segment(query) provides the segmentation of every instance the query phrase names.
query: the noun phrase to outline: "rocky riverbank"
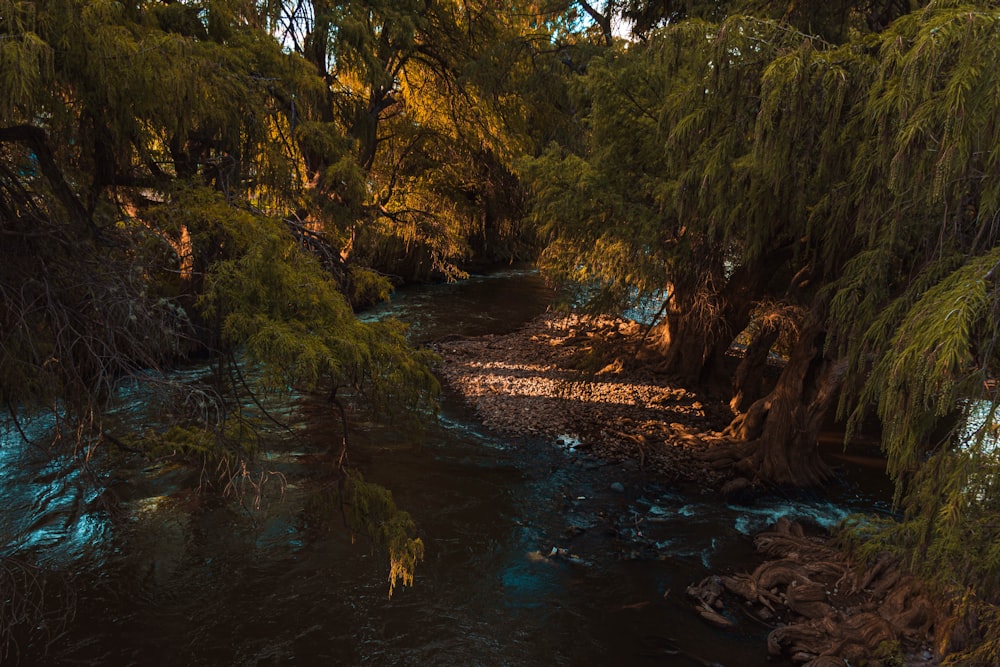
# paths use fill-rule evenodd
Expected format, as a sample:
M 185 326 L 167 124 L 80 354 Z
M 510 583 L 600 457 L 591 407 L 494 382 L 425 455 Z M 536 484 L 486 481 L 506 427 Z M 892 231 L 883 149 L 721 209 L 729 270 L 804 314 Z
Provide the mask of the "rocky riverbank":
M 548 315 L 538 318 L 519 331 L 508 335 L 439 341 L 434 347 L 443 358 L 437 373 L 472 406 L 485 425 L 501 433 L 525 436 L 541 436 L 573 442 L 576 448 L 610 461 L 637 460 L 643 469 L 668 479 L 716 487 L 726 479 L 728 472 L 715 468 L 700 457 L 720 437 L 719 433 L 733 417 L 727 406 L 690 390 L 670 384 L 668 379 L 645 368 L 635 357 L 645 330 L 635 322 L 609 318 L 585 318 L 574 315 Z
M 631 461 L 648 474 L 686 486 L 717 491 L 733 498 L 732 472 L 706 456 L 713 447 L 730 442 L 722 433 L 733 417 L 727 404 L 674 384 L 639 361 L 645 327 L 627 320 L 546 314 L 513 334 L 437 341 L 435 348 L 442 358 L 437 371 L 448 386 L 462 395 L 485 425 L 500 433 L 558 439 L 595 457 L 614 462 Z M 756 539 L 764 561 L 753 573 L 705 579 L 687 590 L 695 612 L 712 625 L 734 630 L 742 621 L 772 625 L 768 641 L 770 652 L 813 667 L 853 664 L 937 664 L 926 645 L 939 612 L 916 583 L 886 557 L 873 563 L 854 563 L 826 539 L 807 536 L 796 524 L 782 523 Z

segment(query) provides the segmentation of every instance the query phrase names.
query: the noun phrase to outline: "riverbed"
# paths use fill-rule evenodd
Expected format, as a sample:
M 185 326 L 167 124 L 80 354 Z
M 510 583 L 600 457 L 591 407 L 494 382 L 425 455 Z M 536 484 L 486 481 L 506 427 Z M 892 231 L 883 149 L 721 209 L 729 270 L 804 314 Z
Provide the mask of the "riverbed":
M 736 618 L 737 630 L 717 630 L 693 613 L 684 588 L 711 573 L 750 570 L 757 561 L 749 536 L 783 514 L 817 527 L 831 526 L 853 512 L 884 510 L 888 491 L 877 469 L 844 460 L 844 480 L 833 500 L 816 496 L 762 499 L 750 506 L 728 505 L 711 491 L 677 487 L 627 462 L 611 464 L 575 449 L 571 438 L 506 438 L 486 429 L 458 397 L 445 392 L 438 422 L 422 431 L 357 421 L 351 425 L 351 461 L 370 479 L 392 489 L 397 505 L 412 514 L 427 551 L 412 586 L 388 596 L 388 559 L 361 540 L 353 542 L 341 524 L 319 524 L 301 511 L 315 489 L 315 461 L 341 433 L 338 417 L 320 402 L 298 396 L 287 413 L 296 435 L 268 453 L 271 469 L 285 476 L 284 493 L 258 509 L 213 495 L 194 493 L 192 471 L 161 463 L 90 480 L 65 459 L 53 461 L 4 432 L 1 523 L 5 555 L 31 556 L 72 588 L 74 616 L 49 639 L 20 646 L 20 664 L 33 665 L 436 665 L 579 665 L 638 664 L 770 666 L 764 640 L 769 628 L 748 618 Z M 512 269 L 456 283 L 407 289 L 369 317 L 395 316 L 410 323 L 413 341 L 509 332 L 544 311 L 554 296 L 533 270 Z M 123 502 L 115 514 L 96 501 L 104 488 L 112 488 Z

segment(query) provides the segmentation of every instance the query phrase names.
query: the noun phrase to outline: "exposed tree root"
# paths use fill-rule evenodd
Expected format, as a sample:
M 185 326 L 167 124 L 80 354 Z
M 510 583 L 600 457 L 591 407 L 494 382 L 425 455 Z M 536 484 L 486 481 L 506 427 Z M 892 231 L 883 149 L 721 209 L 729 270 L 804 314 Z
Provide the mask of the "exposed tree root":
M 807 536 L 798 524 L 782 519 L 773 528 L 758 535 L 755 541 L 758 551 L 770 558 L 749 574 L 710 577 L 688 588 L 688 595 L 695 601 L 695 611 L 709 622 L 713 622 L 706 612 L 727 621 L 736 615 L 729 610 L 737 609 L 774 626 L 768 637 L 768 652 L 811 667 L 840 666 L 870 661 L 899 659 L 926 650 L 923 645 L 938 617 L 936 608 L 915 578 L 903 574 L 896 561 L 884 556 L 872 564 L 854 563 L 840 550 L 820 539 Z
M 770 456 L 766 446 L 761 439 L 746 441 L 722 437 L 717 445 L 699 452 L 698 456 L 712 468 L 721 472 L 729 471 L 732 477 L 749 480 L 755 488 L 776 487 L 786 486 L 803 488 L 823 486 L 831 481 L 835 475 L 833 469 L 826 464 L 815 451 L 802 451 L 800 456 L 792 460 L 781 457 L 775 458 Z M 727 491 L 724 487 L 723 494 L 729 496 Z

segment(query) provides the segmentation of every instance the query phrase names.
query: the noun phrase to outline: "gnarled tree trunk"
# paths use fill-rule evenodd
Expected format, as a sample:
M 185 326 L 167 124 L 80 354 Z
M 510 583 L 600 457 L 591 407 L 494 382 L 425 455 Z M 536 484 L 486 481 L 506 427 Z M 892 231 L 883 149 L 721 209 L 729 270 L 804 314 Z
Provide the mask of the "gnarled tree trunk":
M 755 403 L 746 414 L 738 418 L 734 425 L 741 435 L 752 440 L 753 452 L 747 461 L 758 480 L 776 485 L 809 486 L 821 484 L 831 477 L 832 471 L 821 459 L 818 450 L 818 435 L 826 414 L 838 391 L 846 366 L 843 360 L 828 357 L 824 352 L 825 330 L 816 317 L 812 316 L 804 327 L 772 392 Z
M 699 285 L 676 285 L 671 288 L 671 299 L 667 306 L 664 322 L 658 327 L 654 345 L 662 357 L 661 369 L 677 376 L 688 385 L 702 385 L 725 376 L 724 360 L 734 339 L 749 324 L 755 301 L 759 299 L 789 253 L 789 247 L 779 247 L 752 264 L 737 267 L 727 278 L 721 264 Z M 712 289 L 715 284 L 723 284 L 721 289 Z
M 721 328 L 715 321 L 705 317 L 698 311 L 692 298 L 680 295 L 675 292 L 668 306 L 663 322 L 655 328 L 653 339 L 653 353 L 661 358 L 656 369 L 678 377 L 683 383 L 692 386 L 701 384 L 709 370 L 717 366 L 716 361 L 710 357 L 717 348 L 716 342 Z
M 771 348 L 777 340 L 780 334 L 780 328 L 775 325 L 763 325 L 747 348 L 744 356 L 737 368 L 732 380 L 733 397 L 730 402 L 730 408 L 737 414 L 745 413 L 761 396 L 764 390 L 764 373 Z

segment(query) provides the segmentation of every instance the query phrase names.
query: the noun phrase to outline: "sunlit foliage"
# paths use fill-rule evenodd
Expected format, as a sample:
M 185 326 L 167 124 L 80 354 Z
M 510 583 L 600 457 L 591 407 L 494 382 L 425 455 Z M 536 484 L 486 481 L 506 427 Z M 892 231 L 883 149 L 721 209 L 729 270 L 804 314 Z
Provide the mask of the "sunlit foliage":
M 598 307 L 619 309 L 640 299 L 668 295 L 651 348 L 661 369 L 695 382 L 731 383 L 738 396 L 753 367 L 732 374 L 725 355 L 740 333 L 760 361 L 778 344 L 789 360 L 770 395 L 734 406 L 752 474 L 772 483 L 818 483 L 830 472 L 815 462 L 815 434 L 835 396 L 851 430 L 874 412 L 880 419 L 903 520 L 869 530 L 870 546 L 892 549 L 958 597 L 956 617 L 994 618 L 1000 575 L 994 524 L 1000 189 L 1000 16 L 993 2 L 561 2 L 541 3 L 231 0 L 163 3 L 141 0 L 0 0 L 0 400 L 9 410 L 50 408 L 90 452 L 101 443 L 225 462 L 229 472 L 254 459 L 258 418 L 243 410 L 248 399 L 295 390 L 322 393 L 343 418 L 350 407 L 397 415 L 430 414 L 435 386 L 426 355 L 410 348 L 399 323 L 361 324 L 351 307 L 385 298 L 392 279 L 462 276 L 464 262 L 528 256 L 541 238 L 542 264 L 551 276 L 587 287 Z M 120 380 L 194 355 L 207 354 L 230 389 L 211 409 L 159 433 L 125 434 L 106 415 Z M 347 438 L 330 452 L 347 523 L 390 550 L 390 586 L 409 583 L 423 549 L 412 523 L 387 493 L 344 468 Z M 987 661 L 998 644 L 994 623 L 967 641 L 970 660 Z M 612 19 L 632 22 L 632 42 L 611 30 Z M 983 556 L 972 564 L 960 557 L 969 548 Z M 764 426 L 744 428 L 753 412 Z
M 600 289 L 605 308 L 666 290 L 671 298 L 664 308 L 666 369 L 703 382 L 726 368 L 713 363 L 712 349 L 725 351 L 750 318 L 781 310 L 797 339 L 773 392 L 754 405 L 766 425 L 750 435 L 749 460 L 764 479 L 786 483 L 821 478 L 806 467 L 815 436 L 831 398 L 839 391 L 841 413 L 856 429 L 872 411 L 877 412 L 903 518 L 871 533 L 873 549 L 893 548 L 914 568 L 963 600 L 956 617 L 994 619 L 1000 558 L 996 558 L 995 506 L 998 291 L 1000 98 L 995 66 L 1000 20 L 994 3 L 828 3 L 820 6 L 777 3 L 724 3 L 726 16 L 704 14 L 710 23 L 677 14 L 650 23 L 637 44 L 619 45 L 591 64 L 577 89 L 587 113 L 586 146 L 554 145 L 524 167 L 532 188 L 532 215 L 549 242 L 542 260 L 554 275 Z M 991 625 L 966 637 L 968 647 L 983 643 L 964 658 L 988 665 L 996 648 Z
M 349 259 L 402 277 L 461 276 L 461 262 L 470 259 L 508 259 L 529 252 L 520 220 L 520 191 L 512 169 L 513 159 L 530 143 L 530 130 L 524 121 L 537 101 L 521 93 L 537 70 L 536 57 L 548 60 L 553 49 L 547 13 L 518 6 L 502 9 L 492 3 L 407 3 L 367 0 L 363 2 L 275 3 L 272 18 L 293 49 L 314 65 L 329 86 L 323 95 L 299 104 L 296 134 L 302 147 L 309 183 L 310 215 Z
M 251 471 L 261 440 L 262 397 L 304 390 L 326 396 L 345 420 L 344 406 L 405 418 L 431 414 L 437 385 L 428 368 L 429 356 L 411 348 L 399 322 L 363 323 L 354 316 L 348 296 L 370 299 L 386 295 L 386 282 L 362 266 L 346 266 L 342 236 L 315 234 L 308 221 L 325 213 L 312 207 L 317 184 L 308 158 L 319 149 L 343 216 L 360 225 L 369 185 L 350 126 L 312 122 L 304 111 L 321 107 L 330 89 L 322 71 L 274 38 L 267 7 L 250 2 L 159 3 L 61 0 L 39 3 L 6 1 L 0 4 L 0 402 L 11 414 L 49 408 L 89 466 L 102 445 L 153 456 L 174 456 L 213 465 L 219 489 L 234 492 Z M 217 369 L 217 388 L 182 404 L 194 407 L 163 432 L 134 432 L 108 414 L 123 380 L 146 377 L 194 354 L 207 355 Z M 396 529 L 371 535 L 390 552 L 393 581 L 412 577 L 414 525 L 385 502 L 378 508 Z M 343 451 L 330 451 L 336 475 L 347 475 Z

